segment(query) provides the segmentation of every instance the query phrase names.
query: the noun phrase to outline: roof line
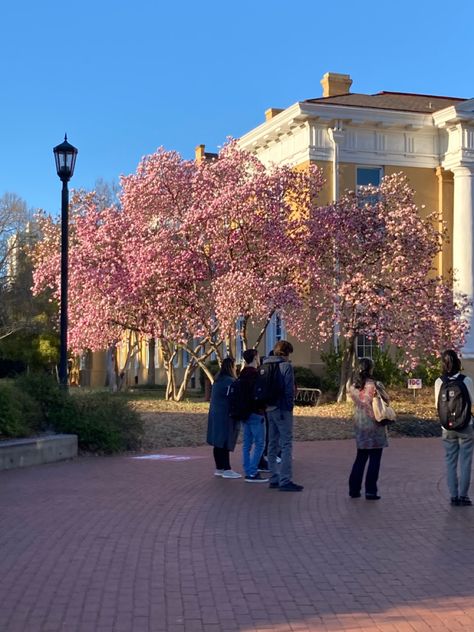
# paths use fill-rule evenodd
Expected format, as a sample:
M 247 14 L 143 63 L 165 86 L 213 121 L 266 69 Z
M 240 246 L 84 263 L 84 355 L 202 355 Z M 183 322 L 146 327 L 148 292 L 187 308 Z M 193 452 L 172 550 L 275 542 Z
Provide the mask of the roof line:
M 337 103 L 333 103 L 339 107 L 344 107 L 364 109 L 372 109 L 392 111 L 409 112 L 426 115 L 427 114 L 432 114 L 436 112 L 436 110 L 417 110 L 405 108 L 398 107 L 398 108 L 391 107 L 391 108 L 378 105 L 363 105 L 357 104 Z M 319 104 L 317 103 L 321 100 L 317 99 L 311 100 L 312 99 L 304 101 L 304 103 Z
M 432 98 L 443 99 L 454 100 L 465 101 L 470 99 L 465 98 L 445 96 L 441 95 L 435 95 L 420 93 L 411 93 L 391 91 L 382 91 L 366 96 L 373 96 L 389 94 L 397 95 L 414 96 L 428 97 Z

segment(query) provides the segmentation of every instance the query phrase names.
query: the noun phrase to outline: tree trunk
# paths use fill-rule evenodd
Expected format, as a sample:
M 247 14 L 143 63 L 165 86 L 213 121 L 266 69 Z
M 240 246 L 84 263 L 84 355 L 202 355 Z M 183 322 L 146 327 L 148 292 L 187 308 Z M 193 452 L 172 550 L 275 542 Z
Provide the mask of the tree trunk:
M 165 368 L 167 378 L 167 382 L 165 392 L 165 399 L 168 400 L 176 401 L 176 383 L 175 368 L 173 362 L 177 352 L 176 348 L 172 349 L 172 343 L 165 339 L 161 339 L 161 346 Z
M 342 357 L 339 389 L 337 397 L 337 402 L 347 401 L 348 390 L 353 380 L 353 377 L 355 365 L 355 335 L 345 343 Z
M 155 385 L 155 357 L 156 341 L 154 337 L 151 337 L 148 342 L 148 362 L 147 385 Z
M 185 395 L 188 384 L 192 374 L 196 368 L 196 364 L 194 360 L 191 360 L 185 370 L 184 374 L 183 379 L 178 389 L 176 396 L 176 401 L 182 401 Z

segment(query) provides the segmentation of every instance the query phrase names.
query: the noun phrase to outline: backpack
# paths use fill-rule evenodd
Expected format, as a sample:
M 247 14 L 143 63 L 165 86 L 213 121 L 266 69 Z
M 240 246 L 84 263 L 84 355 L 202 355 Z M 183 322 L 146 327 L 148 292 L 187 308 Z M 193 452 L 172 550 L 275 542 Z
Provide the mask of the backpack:
M 272 362 L 261 365 L 258 370 L 258 374 L 255 382 L 254 391 L 254 400 L 262 404 L 262 406 L 273 406 L 277 404 L 282 394 L 283 384 L 282 376 L 278 362 Z
M 437 406 L 441 425 L 447 430 L 453 430 L 457 431 L 465 429 L 469 425 L 471 418 L 471 402 L 468 390 L 464 382 L 465 375 L 460 374 L 454 379 L 450 379 L 441 376 L 442 382 L 439 393 Z
M 252 391 L 249 392 L 248 386 L 241 379 L 237 379 L 228 387 L 227 396 L 228 400 L 229 412 L 230 417 L 235 421 L 246 421 L 252 412 Z

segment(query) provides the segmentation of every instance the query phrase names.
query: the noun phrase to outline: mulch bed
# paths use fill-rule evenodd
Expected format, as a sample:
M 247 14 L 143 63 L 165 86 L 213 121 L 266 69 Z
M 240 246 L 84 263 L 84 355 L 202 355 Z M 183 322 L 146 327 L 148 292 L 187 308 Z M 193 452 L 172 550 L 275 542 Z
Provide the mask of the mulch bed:
M 142 444 L 142 451 L 148 451 L 169 447 L 199 446 L 206 443 L 206 436 L 208 403 L 194 400 L 176 403 L 154 398 L 140 398 L 132 402 L 139 411 L 145 421 L 145 431 Z M 299 441 L 314 441 L 352 438 L 352 405 L 348 403 L 330 403 L 315 407 L 295 407 L 294 440 Z M 392 399 L 399 418 L 389 429 L 390 436 L 399 437 L 432 437 L 441 435 L 441 430 L 432 401 L 431 389 L 426 389 L 422 396 L 418 395 L 416 399 L 402 391 L 392 393 Z

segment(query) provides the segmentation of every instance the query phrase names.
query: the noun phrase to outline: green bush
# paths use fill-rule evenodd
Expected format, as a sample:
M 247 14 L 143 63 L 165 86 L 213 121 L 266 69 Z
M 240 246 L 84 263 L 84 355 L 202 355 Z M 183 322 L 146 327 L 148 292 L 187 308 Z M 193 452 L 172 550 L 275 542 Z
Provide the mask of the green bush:
M 314 374 L 312 370 L 306 367 L 296 366 L 294 368 L 294 373 L 295 381 L 297 386 L 303 388 L 320 388 L 321 384 L 321 380 L 318 376 Z
M 89 451 L 108 454 L 138 448 L 143 429 L 143 425 L 139 414 L 129 406 L 128 402 L 118 395 L 106 392 L 69 392 L 62 390 L 52 376 L 45 374 L 33 374 L 20 377 L 14 381 L 15 388 L 21 395 L 16 394 L 17 400 L 36 401 L 36 408 L 40 429 L 64 433 L 77 434 L 80 448 Z
M 441 374 L 441 358 L 436 356 L 431 356 L 420 362 L 416 368 L 405 375 L 405 379 L 410 378 L 419 378 L 423 380 L 423 386 L 433 386 L 436 380 Z
M 77 434 L 80 448 L 89 451 L 109 454 L 138 448 L 143 431 L 143 423 L 139 414 L 129 406 L 125 400 L 111 393 L 101 392 L 90 393 L 79 393 L 70 395 L 65 409 L 59 414 L 55 413 L 52 420 L 55 428 L 58 432 Z
M 39 421 L 42 430 L 52 430 L 53 420 L 64 415 L 68 410 L 70 413 L 70 404 L 68 400 L 68 393 L 60 388 L 56 380 L 52 375 L 45 373 L 33 373 L 26 375 L 22 375 L 15 380 L 15 384 L 18 390 L 28 395 L 38 403 L 40 412 L 40 417 Z
M 405 375 L 399 367 L 397 363 L 397 358 L 390 354 L 388 350 L 383 350 L 379 348 L 375 348 L 373 353 L 374 369 L 374 377 L 388 387 L 399 386 L 405 382 Z
M 18 438 L 30 436 L 39 430 L 39 423 L 41 416 L 39 407 L 35 401 L 26 394 L 17 389 L 15 382 L 5 382 L 0 384 L 0 438 Z
M 321 381 L 321 387 L 324 392 L 337 392 L 340 384 L 340 377 L 342 361 L 342 350 L 336 351 L 332 345 L 329 351 L 321 353 L 321 358 L 325 365 L 325 369 Z
M 373 353 L 374 367 L 374 374 L 377 379 L 381 381 L 387 386 L 395 386 L 403 384 L 405 379 L 405 374 L 399 369 L 397 361 L 397 356 L 394 357 L 389 351 L 376 348 Z M 340 382 L 340 376 L 342 360 L 342 346 L 338 352 L 332 346 L 329 351 L 321 353 L 321 357 L 325 365 L 325 370 L 321 382 L 323 391 L 328 391 L 333 392 L 338 390 Z
M 129 387 L 135 391 L 151 391 L 149 390 L 158 391 L 165 391 L 166 387 L 165 385 L 159 384 L 139 384 L 135 385 L 131 385 L 133 386 Z

